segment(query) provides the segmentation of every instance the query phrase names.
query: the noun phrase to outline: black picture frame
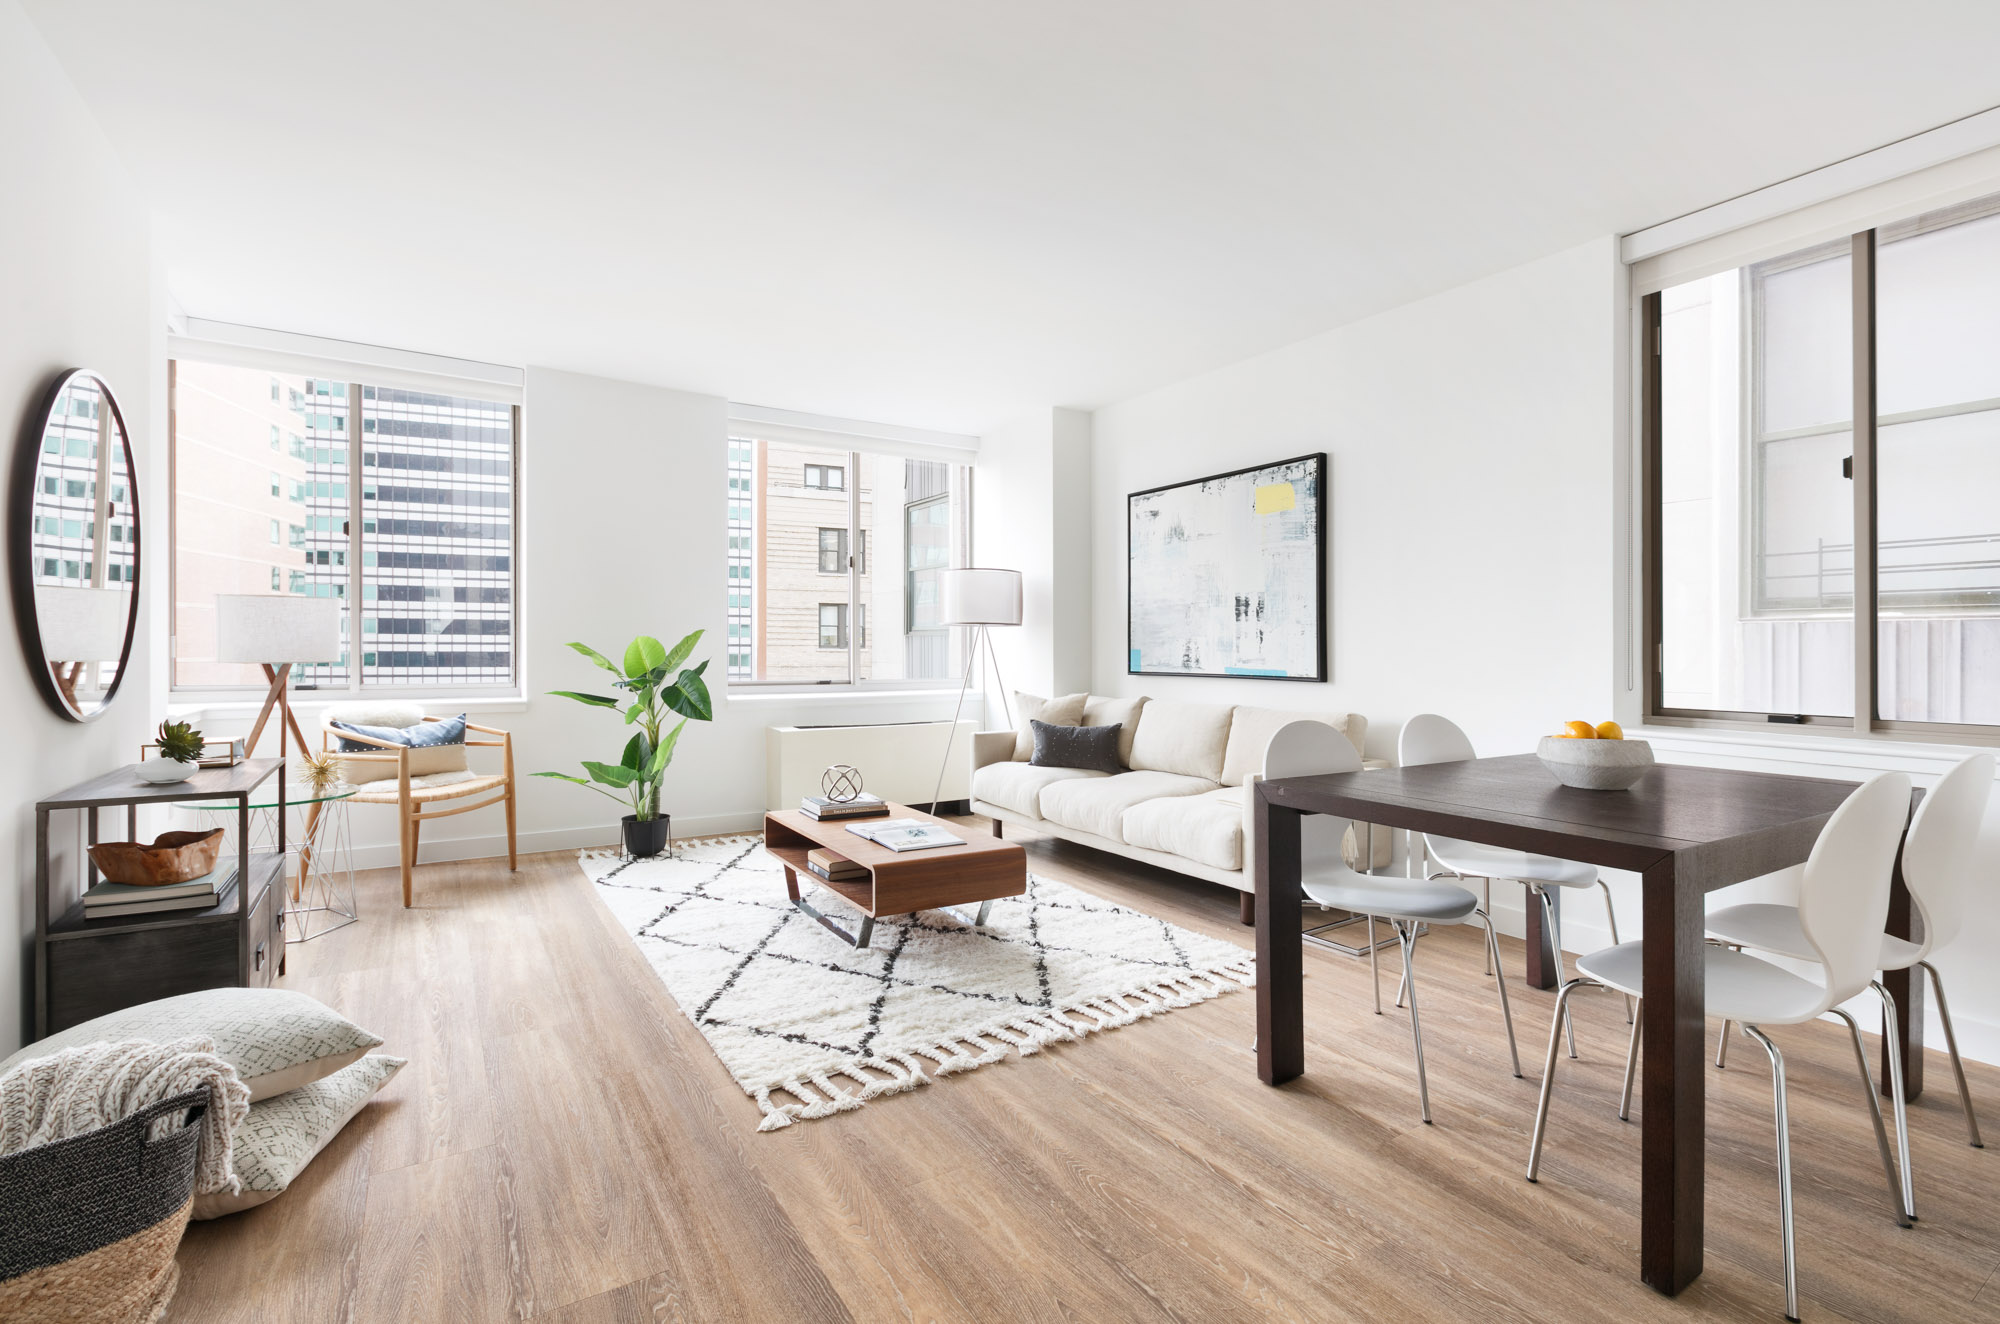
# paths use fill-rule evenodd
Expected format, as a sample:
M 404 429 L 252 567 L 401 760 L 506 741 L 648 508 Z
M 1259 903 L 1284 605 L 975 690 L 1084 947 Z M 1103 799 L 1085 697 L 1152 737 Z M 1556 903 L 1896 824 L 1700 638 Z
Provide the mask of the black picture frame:
M 1330 501 L 1328 453 L 1321 451 L 1252 465 L 1130 492 L 1127 497 L 1127 560 L 1125 581 L 1127 617 L 1127 674 L 1135 676 L 1182 677 L 1324 683 L 1330 678 L 1328 612 L 1329 593 L 1327 528 Z M 1133 560 L 1135 547 L 1134 524 L 1135 503 L 1144 498 L 1181 488 L 1207 484 L 1297 464 L 1312 465 L 1317 497 L 1312 523 L 1315 573 L 1313 636 L 1316 645 L 1314 675 L 1279 675 L 1246 671 L 1195 671 L 1151 669 L 1133 666 L 1134 642 Z

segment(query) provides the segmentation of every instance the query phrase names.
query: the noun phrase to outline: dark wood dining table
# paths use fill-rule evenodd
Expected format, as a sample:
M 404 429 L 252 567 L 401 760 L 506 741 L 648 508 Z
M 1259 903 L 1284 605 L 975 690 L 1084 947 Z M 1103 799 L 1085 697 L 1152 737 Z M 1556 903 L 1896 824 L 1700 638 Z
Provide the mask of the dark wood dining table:
M 1303 956 L 1299 933 L 1302 817 L 1315 813 L 1542 854 L 1640 874 L 1645 938 L 1641 1187 L 1641 1278 L 1665 1295 L 1679 1292 L 1702 1271 L 1704 1220 L 1704 894 L 1803 862 L 1830 814 L 1855 787 L 1853 782 L 1689 766 L 1658 765 L 1626 792 L 1563 788 L 1532 754 L 1385 770 L 1277 779 L 1257 786 L 1256 909 L 1258 1072 L 1265 1084 L 1279 1085 L 1304 1073 Z M 1899 971 L 1885 979 L 1897 1001 L 1907 1094 L 1921 1090 L 1922 983 Z M 1911 938 L 1919 921 L 1899 875 L 1893 886 L 1888 931 Z

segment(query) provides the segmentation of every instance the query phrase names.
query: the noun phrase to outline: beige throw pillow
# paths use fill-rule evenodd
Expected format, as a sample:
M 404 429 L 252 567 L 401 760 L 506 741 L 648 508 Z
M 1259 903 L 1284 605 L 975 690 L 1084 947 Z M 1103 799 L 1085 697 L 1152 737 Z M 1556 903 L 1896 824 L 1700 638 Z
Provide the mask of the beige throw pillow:
M 253 1103 L 322 1079 L 352 1064 L 384 1041 L 306 994 L 285 990 L 245 988 L 218 988 L 144 1003 L 85 1022 L 27 1046 L 0 1063 L 0 1075 L 20 1063 L 83 1044 L 117 1040 L 164 1042 L 194 1035 L 214 1041 L 217 1054 L 235 1068 Z
M 1142 710 L 1148 701 L 1147 697 L 1119 698 L 1092 696 L 1086 702 L 1080 725 L 1087 726 L 1119 725 L 1121 729 L 1118 740 L 1119 762 L 1127 768 L 1131 767 L 1133 744 Z
M 1013 704 L 1017 722 L 1017 736 L 1014 761 L 1027 762 L 1033 757 L 1034 741 L 1031 722 L 1037 720 L 1053 725 L 1073 726 L 1080 725 L 1088 695 L 1082 693 L 1047 699 L 1015 691 L 1013 695 Z

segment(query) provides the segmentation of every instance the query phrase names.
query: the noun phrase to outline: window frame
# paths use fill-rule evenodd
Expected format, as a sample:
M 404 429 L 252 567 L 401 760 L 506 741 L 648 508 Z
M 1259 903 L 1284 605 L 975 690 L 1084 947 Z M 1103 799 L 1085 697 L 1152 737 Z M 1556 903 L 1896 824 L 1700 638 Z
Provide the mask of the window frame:
M 522 612 L 521 507 L 524 484 L 523 407 L 514 395 L 475 378 L 421 377 L 399 369 L 379 370 L 364 363 L 283 354 L 282 372 L 325 380 L 346 381 L 347 391 L 346 593 L 343 617 L 347 633 L 349 682 L 344 686 L 293 690 L 294 702 L 345 702 L 368 699 L 519 701 L 525 697 L 527 684 Z M 364 390 L 368 388 L 415 390 L 479 400 L 508 408 L 511 432 L 508 548 L 511 680 L 505 683 L 363 684 L 362 618 L 368 614 L 362 596 L 366 557 L 359 554 L 366 531 L 363 519 Z M 256 702 L 264 697 L 268 685 L 182 685 L 175 678 L 177 633 L 179 545 L 178 365 L 184 360 L 240 369 L 262 367 L 257 356 L 241 357 L 223 345 L 213 357 L 202 354 L 203 342 L 185 341 L 170 347 L 167 443 L 168 695 L 170 701 L 197 703 Z
M 1853 602 L 1844 617 L 1854 624 L 1854 716 L 1667 707 L 1664 703 L 1663 480 L 1663 291 L 1643 293 L 1634 311 L 1638 366 L 1635 396 L 1638 418 L 1637 461 L 1641 608 L 1640 631 L 1641 716 L 1649 725 L 1773 731 L 2000 746 L 2000 726 L 1881 718 L 1878 676 L 1880 623 L 1877 439 L 1881 428 L 1904 420 L 1880 416 L 1876 345 L 1876 261 L 1880 231 L 1887 230 L 1894 236 L 1918 214 L 1848 235 L 1851 269 Z M 1746 435 L 1754 465 L 1762 466 L 1763 429 L 1759 420 Z M 1761 475 L 1746 474 L 1757 487 L 1745 496 L 1753 515 L 1762 504 Z M 1762 583 L 1752 583 L 1750 600 L 1762 609 Z M 1754 538 L 1746 544 L 1753 557 L 1762 545 Z M 1825 619 L 1842 619 L 1838 610 L 1822 613 Z M 1756 567 L 1738 570 L 1758 578 Z

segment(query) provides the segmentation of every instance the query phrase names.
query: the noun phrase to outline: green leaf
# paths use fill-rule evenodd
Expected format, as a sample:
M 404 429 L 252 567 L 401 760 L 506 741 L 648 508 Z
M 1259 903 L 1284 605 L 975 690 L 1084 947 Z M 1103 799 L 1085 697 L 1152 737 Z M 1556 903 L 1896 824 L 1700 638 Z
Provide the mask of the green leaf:
M 589 781 L 569 774 L 551 771 L 537 771 L 529 775 L 562 780 L 594 789 Z
M 621 760 L 621 766 L 635 772 L 641 770 L 651 752 L 644 732 L 634 734 L 625 747 Z
M 665 768 L 670 764 L 675 747 L 688 719 L 684 719 L 664 736 L 648 762 L 647 773 L 649 779 L 656 779 L 663 775 Z
M 624 674 L 630 680 L 640 680 L 651 670 L 664 664 L 666 652 L 659 640 L 649 636 L 638 636 L 629 644 L 624 657 Z
M 702 630 L 697 630 L 681 640 L 667 654 L 660 665 L 663 671 L 672 671 L 682 665 L 704 633 Z
M 661 699 L 668 708 L 686 717 L 704 721 L 712 720 L 713 710 L 711 697 L 697 670 L 682 672 L 674 685 L 662 692 Z
M 619 705 L 616 699 L 605 696 L 568 691 L 552 691 L 548 694 L 557 697 L 566 697 L 588 705 L 611 708 L 615 708 Z
M 621 674 L 616 666 L 600 653 L 579 642 L 570 642 L 567 646 L 593 661 L 597 665 L 615 675 Z
M 635 769 L 605 764 L 600 762 L 586 761 L 582 764 L 590 774 L 593 781 L 622 789 L 631 786 L 638 776 Z

